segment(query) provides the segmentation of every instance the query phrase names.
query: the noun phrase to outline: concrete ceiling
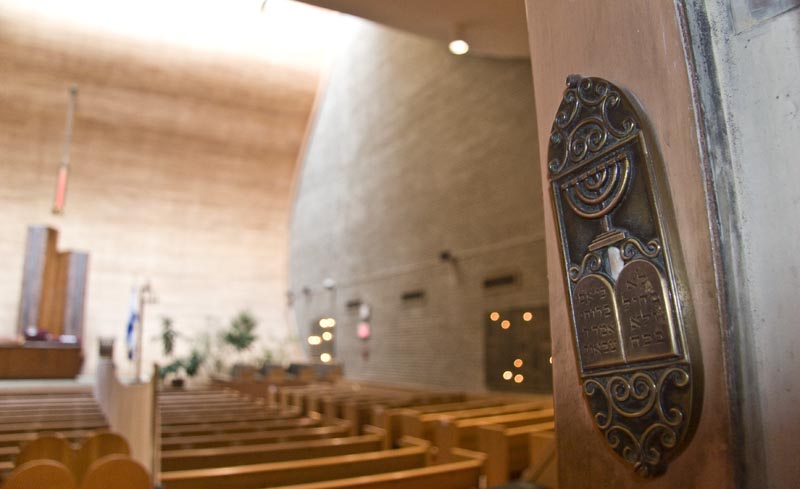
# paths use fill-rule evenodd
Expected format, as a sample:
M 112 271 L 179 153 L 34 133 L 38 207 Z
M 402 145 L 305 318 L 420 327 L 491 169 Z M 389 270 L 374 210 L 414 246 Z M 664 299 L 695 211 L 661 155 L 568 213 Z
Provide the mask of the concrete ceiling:
M 529 58 L 527 30 L 524 0 L 300 0 L 307 3 L 365 18 L 389 26 L 446 42 L 452 39 L 456 28 L 460 29 L 461 37 L 469 42 L 471 54 L 502 58 Z

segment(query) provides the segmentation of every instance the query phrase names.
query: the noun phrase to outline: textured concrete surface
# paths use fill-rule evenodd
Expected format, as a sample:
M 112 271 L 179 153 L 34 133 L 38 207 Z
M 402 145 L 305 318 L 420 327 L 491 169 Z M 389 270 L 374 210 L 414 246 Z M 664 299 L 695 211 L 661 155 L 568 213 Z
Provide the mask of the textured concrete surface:
M 767 18 L 743 28 L 740 19 L 732 18 L 728 3 L 720 0 L 705 1 L 710 25 L 710 42 L 714 53 L 730 161 L 718 162 L 715 169 L 719 194 L 728 200 L 722 203 L 729 212 L 721 216 L 723 246 L 730 247 L 731 255 L 725 271 L 731 306 L 731 328 L 742 356 L 734 361 L 742 367 L 741 402 L 743 409 L 748 487 L 771 489 L 795 487 L 800 474 L 795 454 L 800 427 L 795 415 L 800 409 L 800 370 L 798 322 L 800 306 L 796 296 L 800 286 L 800 270 L 797 258 L 800 254 L 800 221 L 797 217 L 800 201 L 796 183 L 800 178 L 800 55 L 800 8 L 781 13 L 794 1 L 760 3 L 774 7 Z
M 336 349 L 349 377 L 364 379 L 474 389 L 484 389 L 484 320 L 490 310 L 547 303 L 537 139 L 529 63 L 451 56 L 443 43 L 429 41 L 364 22 L 348 49 L 335 61 L 301 173 L 291 226 L 290 255 L 290 288 L 296 296 L 295 311 L 301 332 L 320 317 L 336 317 Z M 371 306 L 372 338 L 366 341 L 356 338 L 357 310 L 345 308 L 348 301 L 359 299 Z M 487 293 L 482 287 L 484 278 L 510 272 L 520 273 L 521 285 Z M 423 289 L 426 298 L 404 304 L 401 294 Z M 457 265 L 441 262 L 437 255 L 446 248 L 457 257 Z M 326 277 L 337 284 L 331 291 L 321 285 Z

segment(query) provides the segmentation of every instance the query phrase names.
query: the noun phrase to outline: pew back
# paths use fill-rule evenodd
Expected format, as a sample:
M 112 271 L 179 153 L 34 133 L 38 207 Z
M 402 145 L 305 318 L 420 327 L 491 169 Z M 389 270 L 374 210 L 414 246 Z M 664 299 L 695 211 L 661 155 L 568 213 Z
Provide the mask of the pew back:
M 428 446 L 412 446 L 412 447 L 314 459 L 249 465 L 244 466 L 180 471 L 162 473 L 161 481 L 165 489 L 258 489 L 267 487 L 324 481 L 331 479 L 361 476 L 379 473 L 406 470 L 425 466 L 428 460 Z
M 3 489 L 37 489 L 41 488 L 52 489 L 77 489 L 77 484 L 70 470 L 60 463 L 52 460 L 34 460 L 23 464 L 17 467 L 6 480 L 3 485 Z
M 491 425 L 478 428 L 478 450 L 487 454 L 486 473 L 487 484 L 490 486 L 506 484 L 509 480 L 518 476 L 530 465 L 531 458 L 529 448 L 531 434 L 554 430 L 554 422 L 549 422 L 513 427 L 508 427 L 500 425 Z

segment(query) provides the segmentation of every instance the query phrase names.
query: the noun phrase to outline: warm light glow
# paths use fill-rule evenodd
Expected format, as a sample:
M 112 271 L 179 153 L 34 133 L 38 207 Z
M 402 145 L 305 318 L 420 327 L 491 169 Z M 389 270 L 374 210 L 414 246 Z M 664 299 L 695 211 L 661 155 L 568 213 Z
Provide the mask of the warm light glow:
M 319 336 L 313 335 L 315 336 L 309 336 L 307 340 L 310 345 L 318 345 L 321 343 L 321 339 Z
M 530 312 L 525 312 L 523 315 L 523 320 L 527 322 L 531 321 L 533 317 L 533 314 Z
M 496 321 L 500 318 L 500 314 L 497 312 L 493 312 L 490 314 L 490 318 L 492 321 Z
M 512 372 L 507 370 L 503 372 L 502 376 L 504 380 L 511 380 L 513 374 Z
M 319 324 L 320 327 L 325 328 L 330 328 L 335 326 L 336 322 L 333 318 L 322 318 L 324 319 L 320 319 Z
M 457 55 L 462 55 L 466 54 L 469 50 L 469 44 L 465 40 L 461 39 L 455 39 L 449 43 L 449 49 L 452 54 Z
M 522 374 L 518 374 L 514 376 L 514 382 L 520 384 L 518 383 L 522 383 L 524 381 L 524 377 Z
M 511 325 L 509 320 L 503 320 L 501 323 L 501 328 L 504 329 L 509 329 L 510 325 Z
M 323 340 L 325 341 L 329 341 L 333 338 L 333 334 L 331 332 L 325 331 L 327 332 L 323 332 L 322 337 Z
M 553 363 L 553 359 L 551 355 L 549 358 L 549 362 L 552 366 Z
M 518 358 L 514 360 L 514 367 L 519 368 L 521 368 L 523 365 L 523 360 Z
M 320 359 L 323 363 L 327 363 L 331 361 L 332 357 L 329 353 L 323 353 L 320 355 Z

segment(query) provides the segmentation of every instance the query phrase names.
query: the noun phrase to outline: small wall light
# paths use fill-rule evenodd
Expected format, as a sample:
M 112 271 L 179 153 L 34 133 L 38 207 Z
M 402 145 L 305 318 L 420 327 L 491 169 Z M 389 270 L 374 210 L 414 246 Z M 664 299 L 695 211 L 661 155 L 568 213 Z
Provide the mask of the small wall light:
M 455 55 L 463 55 L 469 52 L 469 44 L 465 40 L 461 39 L 455 39 L 449 43 L 448 47 L 451 53 Z
M 461 26 L 457 24 L 452 30 L 451 35 L 451 40 L 449 43 L 448 47 L 451 53 L 455 55 L 463 55 L 469 52 L 470 47 L 468 42 L 464 38 Z

